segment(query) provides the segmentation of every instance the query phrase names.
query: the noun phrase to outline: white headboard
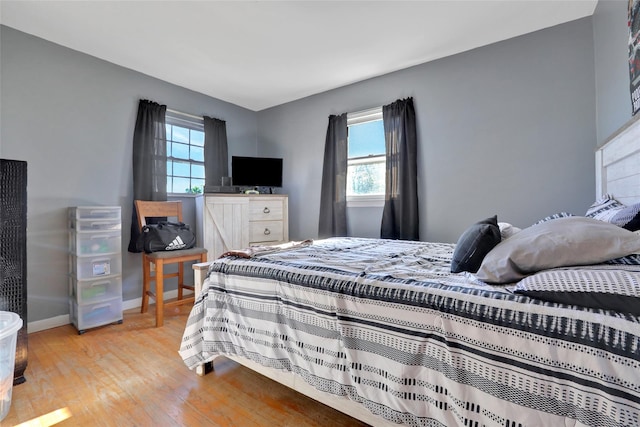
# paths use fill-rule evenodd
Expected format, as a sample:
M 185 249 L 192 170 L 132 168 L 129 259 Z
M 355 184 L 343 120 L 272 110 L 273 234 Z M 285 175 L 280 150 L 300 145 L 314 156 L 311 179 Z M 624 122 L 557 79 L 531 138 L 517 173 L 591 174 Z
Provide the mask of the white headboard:
M 607 139 L 603 145 L 596 150 L 596 200 L 605 194 L 611 194 L 618 200 L 627 205 L 640 203 L 640 115 L 639 113 Z

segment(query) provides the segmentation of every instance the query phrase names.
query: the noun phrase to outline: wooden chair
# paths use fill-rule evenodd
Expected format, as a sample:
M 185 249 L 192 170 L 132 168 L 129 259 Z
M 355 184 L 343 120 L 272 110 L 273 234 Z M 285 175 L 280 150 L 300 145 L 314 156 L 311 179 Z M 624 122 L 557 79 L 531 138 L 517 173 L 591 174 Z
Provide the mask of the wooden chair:
M 156 327 L 163 326 L 163 315 L 164 307 L 194 302 L 194 297 L 184 298 L 183 289 L 194 290 L 194 286 L 184 285 L 184 262 L 194 262 L 201 263 L 207 261 L 207 249 L 198 247 L 189 249 L 143 253 L 142 252 L 143 273 L 143 283 L 141 313 L 147 312 L 149 303 L 149 296 L 156 300 Z M 135 200 L 135 206 L 137 210 L 138 222 L 140 229 L 146 224 L 147 218 L 156 217 L 166 217 L 170 220 L 176 220 L 182 223 L 182 201 L 149 201 Z M 164 279 L 178 277 L 178 295 L 177 300 L 165 303 L 163 299 Z M 178 272 L 166 274 L 164 270 L 166 264 L 175 264 L 178 263 Z M 155 282 L 155 292 L 151 291 L 150 286 L 151 282 Z M 155 274 L 151 275 L 151 264 L 155 265 Z

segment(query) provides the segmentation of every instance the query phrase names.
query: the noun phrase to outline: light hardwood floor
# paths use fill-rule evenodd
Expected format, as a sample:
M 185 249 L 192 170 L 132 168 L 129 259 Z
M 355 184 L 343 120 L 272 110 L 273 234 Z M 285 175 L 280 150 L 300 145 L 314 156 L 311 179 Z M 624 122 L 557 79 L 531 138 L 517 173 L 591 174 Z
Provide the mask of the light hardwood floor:
M 154 328 L 153 306 L 149 313 L 141 315 L 135 310 L 125 312 L 123 324 L 91 329 L 80 336 L 72 325 L 28 334 L 28 365 L 25 374 L 27 381 L 14 387 L 11 407 L 7 417 L 0 423 L 2 427 L 17 426 L 217 426 L 365 426 L 360 422 L 251 371 L 227 359 L 216 359 L 214 372 L 202 377 L 187 369 L 177 352 L 190 306 L 166 309 L 164 327 Z M 52 424 L 45 419 L 47 414 L 58 423 Z

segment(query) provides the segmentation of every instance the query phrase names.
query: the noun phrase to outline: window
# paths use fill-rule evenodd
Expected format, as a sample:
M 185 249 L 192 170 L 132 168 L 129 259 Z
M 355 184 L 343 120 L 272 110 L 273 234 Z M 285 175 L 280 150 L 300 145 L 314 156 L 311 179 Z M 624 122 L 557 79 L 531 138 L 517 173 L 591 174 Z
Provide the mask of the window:
M 351 206 L 359 205 L 365 206 L 361 203 L 373 202 L 373 205 L 377 205 L 384 200 L 385 187 L 386 153 L 382 115 L 382 107 L 372 109 L 347 115 L 348 137 L 347 192 L 347 200 Z
M 167 159 L 167 193 L 188 194 L 197 194 L 203 192 L 205 178 L 204 155 L 204 131 L 203 120 L 180 114 L 167 112 L 166 117 Z

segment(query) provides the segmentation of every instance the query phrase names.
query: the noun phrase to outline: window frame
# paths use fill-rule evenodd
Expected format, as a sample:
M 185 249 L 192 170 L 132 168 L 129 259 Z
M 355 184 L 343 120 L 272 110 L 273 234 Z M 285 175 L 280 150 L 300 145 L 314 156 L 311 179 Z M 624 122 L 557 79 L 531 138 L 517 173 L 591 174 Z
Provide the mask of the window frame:
M 350 126 L 379 120 L 383 120 L 382 106 L 351 113 L 347 113 L 347 124 L 348 130 Z M 374 195 L 370 194 L 364 195 L 346 195 L 347 207 L 384 207 L 385 195 L 383 194 L 378 194 Z M 384 157 L 386 157 L 386 153 L 382 155 L 372 156 L 347 158 L 347 176 L 349 172 L 349 168 L 352 164 L 365 159 Z M 347 145 L 349 142 L 348 137 L 347 139 Z
M 203 132 L 203 142 L 202 147 L 191 143 L 191 137 L 189 137 L 189 150 L 192 146 L 200 148 L 204 151 L 204 118 L 174 111 L 167 110 L 165 117 L 165 126 L 169 125 L 186 129 Z M 167 151 L 167 162 L 173 161 L 189 163 L 189 181 L 196 179 L 200 180 L 201 178 L 194 178 L 191 174 L 192 165 L 202 166 L 206 177 L 206 172 L 204 158 L 204 153 L 202 161 L 194 160 L 190 158 L 186 160 L 182 158 L 171 157 Z M 205 178 L 202 177 L 201 193 L 179 192 L 171 192 L 167 191 L 167 195 L 173 197 L 194 197 L 204 193 Z M 167 167 L 167 188 L 174 177 L 185 178 L 185 176 L 175 175 Z M 182 142 L 175 141 L 167 135 L 166 144 L 173 143 L 186 144 Z M 191 184 L 189 188 L 194 187 Z

